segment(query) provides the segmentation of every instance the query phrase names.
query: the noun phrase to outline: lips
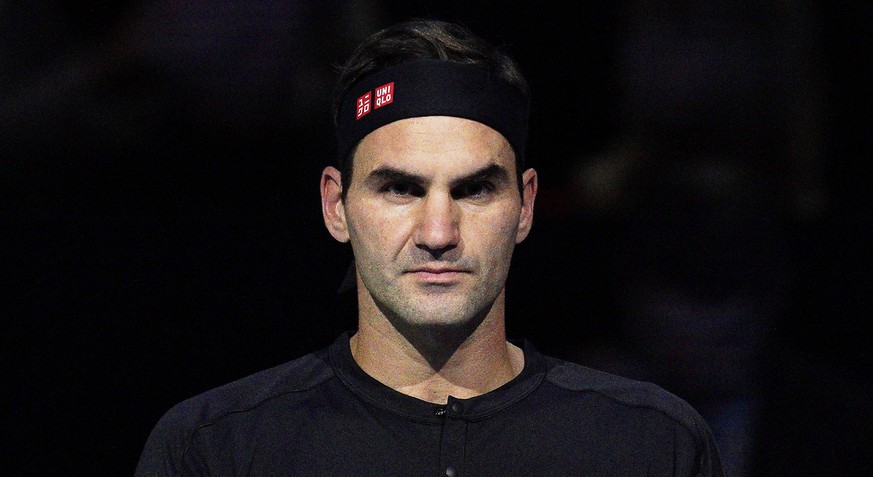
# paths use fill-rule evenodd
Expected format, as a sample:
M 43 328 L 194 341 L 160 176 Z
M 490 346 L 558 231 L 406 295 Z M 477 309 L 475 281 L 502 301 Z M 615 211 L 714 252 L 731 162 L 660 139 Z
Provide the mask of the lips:
M 437 284 L 449 284 L 455 282 L 460 279 L 462 275 L 469 273 L 468 271 L 456 268 L 442 267 L 423 267 L 419 268 L 413 269 L 408 272 L 422 282 Z

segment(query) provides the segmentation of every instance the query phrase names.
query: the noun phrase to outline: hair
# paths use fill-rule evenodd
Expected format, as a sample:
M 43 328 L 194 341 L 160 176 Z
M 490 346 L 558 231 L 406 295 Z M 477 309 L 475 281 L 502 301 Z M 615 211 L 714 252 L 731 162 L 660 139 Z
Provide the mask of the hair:
M 373 34 L 358 45 L 346 62 L 339 66 L 339 76 L 333 100 L 333 122 L 336 127 L 340 107 L 343 98 L 361 78 L 394 65 L 417 59 L 437 59 L 465 64 L 473 64 L 481 67 L 519 90 L 529 103 L 530 93 L 528 84 L 515 60 L 502 48 L 487 41 L 476 35 L 464 25 L 436 20 L 417 19 L 395 24 Z M 342 197 L 344 201 L 351 182 L 355 149 L 341 162 Z M 520 155 L 516 153 L 516 174 L 520 192 L 522 188 Z

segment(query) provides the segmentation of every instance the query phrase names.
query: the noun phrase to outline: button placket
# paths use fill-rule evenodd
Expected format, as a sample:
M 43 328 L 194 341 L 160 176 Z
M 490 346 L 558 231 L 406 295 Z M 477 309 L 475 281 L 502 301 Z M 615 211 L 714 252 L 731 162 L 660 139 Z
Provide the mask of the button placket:
M 464 451 L 466 447 L 466 438 L 467 422 L 463 419 L 464 404 L 451 397 L 444 409 L 446 414 L 443 417 L 440 450 L 440 463 L 444 474 L 448 477 L 459 477 L 463 474 L 464 456 Z

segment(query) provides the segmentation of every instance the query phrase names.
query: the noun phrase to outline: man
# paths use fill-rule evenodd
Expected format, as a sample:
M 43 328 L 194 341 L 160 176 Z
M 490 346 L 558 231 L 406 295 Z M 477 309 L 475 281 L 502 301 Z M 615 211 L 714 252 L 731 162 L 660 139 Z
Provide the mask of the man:
M 344 65 L 335 109 L 340 168 L 326 167 L 320 183 L 324 221 L 332 236 L 353 246 L 359 314 L 357 332 L 342 335 L 330 347 L 184 401 L 169 411 L 155 427 L 142 455 L 136 475 L 318 475 L 477 476 L 634 475 L 721 476 L 720 462 L 708 426 L 687 403 L 655 386 L 609 375 L 539 354 L 529 343 L 507 342 L 504 324 L 505 284 L 513 250 L 530 232 L 537 189 L 537 172 L 523 167 L 529 103 L 527 85 L 513 60 L 460 26 L 434 21 L 414 21 L 391 26 L 367 39 Z

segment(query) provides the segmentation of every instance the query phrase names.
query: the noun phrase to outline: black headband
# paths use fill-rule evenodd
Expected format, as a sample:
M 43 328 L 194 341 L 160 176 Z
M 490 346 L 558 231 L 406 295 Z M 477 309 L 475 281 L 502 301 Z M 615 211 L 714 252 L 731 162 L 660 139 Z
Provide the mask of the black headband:
M 519 164 L 523 164 L 528 122 L 528 102 L 526 97 L 516 88 L 479 66 L 436 59 L 420 59 L 398 64 L 364 77 L 347 92 L 341 101 L 337 121 L 338 163 L 342 164 L 358 142 L 371 132 L 385 125 L 401 119 L 426 116 L 450 116 L 470 119 L 489 126 L 503 135 L 513 148 Z

